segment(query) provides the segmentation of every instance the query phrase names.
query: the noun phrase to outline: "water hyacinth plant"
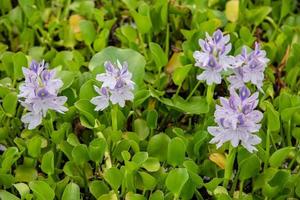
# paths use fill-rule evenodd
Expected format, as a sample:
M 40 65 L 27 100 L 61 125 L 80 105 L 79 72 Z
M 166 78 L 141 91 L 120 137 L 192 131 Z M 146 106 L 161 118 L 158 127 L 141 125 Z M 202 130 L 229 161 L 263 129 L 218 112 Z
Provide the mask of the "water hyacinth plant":
M 20 87 L 20 92 L 18 96 L 20 99 L 21 105 L 25 107 L 29 112 L 22 116 L 21 120 L 28 125 L 28 129 L 32 129 L 36 127 L 42 123 L 42 118 L 47 115 L 48 110 L 55 110 L 56 112 L 63 113 L 68 110 L 64 105 L 68 98 L 64 96 L 58 96 L 59 89 L 63 86 L 63 82 L 59 79 L 55 77 L 57 71 L 47 69 L 48 65 L 43 61 L 39 63 L 33 60 L 30 65 L 29 69 L 24 67 L 22 69 L 25 77 L 25 81 Z
M 257 92 L 251 95 L 249 89 L 245 87 L 241 87 L 238 95 L 235 90 L 231 90 L 229 99 L 222 97 L 220 98 L 221 106 L 217 105 L 216 110 L 214 114 L 215 120 L 218 125 L 217 127 L 213 126 L 208 127 L 208 132 L 215 137 L 209 142 L 213 143 L 217 143 L 217 147 L 222 146 L 225 142 L 229 141 L 233 147 L 237 147 L 239 143 L 247 149 L 251 154 L 254 150 L 258 150 L 253 146 L 261 142 L 261 140 L 258 136 L 253 134 L 258 132 L 261 126 L 260 124 L 259 124 L 263 117 L 263 114 L 259 111 L 255 109 L 258 104 L 258 94 Z
M 215 83 L 220 84 L 222 79 L 221 76 L 221 72 L 225 71 L 230 68 L 234 67 L 234 57 L 227 54 L 231 51 L 232 47 L 230 41 L 230 35 L 224 35 L 219 29 L 213 33 L 212 37 L 207 34 L 206 32 L 206 36 L 205 40 L 199 39 L 199 46 L 201 47 L 201 51 L 195 51 L 193 55 L 196 62 L 194 65 L 201 68 L 205 70 L 199 75 L 197 77 L 198 80 L 205 80 L 208 85 Z
M 229 81 L 231 85 L 229 86 L 232 88 L 242 88 L 248 82 L 255 85 L 258 89 L 262 91 L 262 87 L 264 78 L 264 71 L 266 67 L 269 60 L 266 56 L 266 52 L 265 51 L 260 49 L 260 46 L 256 41 L 255 46 L 255 50 L 254 50 L 249 53 L 247 53 L 247 48 L 243 47 L 240 55 L 236 56 L 235 60 L 235 64 L 236 66 L 234 70 L 234 75 L 228 77 L 228 81 Z
M 114 0 L 89 1 L 75 0 L 24 0 L 14 1 L 0 0 L 0 199 L 9 200 L 148 200 L 201 200 L 206 199 L 225 200 L 259 200 L 300 199 L 300 33 L 300 15 L 299 0 L 252 1 L 248 0 L 209 1 L 189 0 Z
M 113 65 L 109 60 L 104 63 L 105 69 L 105 73 L 99 74 L 97 75 L 96 79 L 102 83 L 101 89 L 94 85 L 94 87 L 99 96 L 92 98 L 90 102 L 96 105 L 95 111 L 103 110 L 109 106 L 109 100 L 113 104 L 117 104 L 121 107 L 125 107 L 125 101 L 128 100 L 132 101 L 134 96 L 133 95 L 134 83 L 131 79 L 132 75 L 128 70 L 128 65 L 125 61 L 122 66 L 117 59 L 117 64 Z

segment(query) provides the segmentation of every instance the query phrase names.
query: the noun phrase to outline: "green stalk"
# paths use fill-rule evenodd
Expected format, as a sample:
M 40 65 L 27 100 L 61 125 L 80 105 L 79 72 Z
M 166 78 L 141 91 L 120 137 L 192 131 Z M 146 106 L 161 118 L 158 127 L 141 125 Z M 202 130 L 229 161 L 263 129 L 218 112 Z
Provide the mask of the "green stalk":
M 213 83 L 212 85 L 208 85 L 207 89 L 206 98 L 208 105 L 209 106 L 210 106 L 213 99 L 215 85 Z
M 287 140 L 288 146 L 292 146 L 291 139 L 291 118 L 288 122 L 288 126 L 287 129 L 288 127 L 287 134 Z
M 266 153 L 264 165 L 264 171 L 267 169 L 268 165 L 269 158 L 270 154 L 270 130 L 268 127 L 267 131 L 266 142 Z
M 244 181 L 242 181 L 244 180 L 240 181 L 239 196 L 239 199 L 242 199 L 242 195 L 243 191 Z
M 191 98 L 198 87 L 200 85 L 201 81 L 198 81 L 198 82 L 193 89 L 189 95 L 186 99 L 187 102 L 190 98 Z
M 116 104 L 117 105 L 113 105 L 111 111 L 112 128 L 113 131 L 117 131 L 118 129 L 117 115 L 118 113 L 118 105 Z
M 227 188 L 229 180 L 231 179 L 233 168 L 233 166 L 236 154 L 236 148 L 235 148 L 230 145 L 229 149 L 229 153 L 227 158 L 226 161 L 224 176 L 223 185 L 226 189 Z

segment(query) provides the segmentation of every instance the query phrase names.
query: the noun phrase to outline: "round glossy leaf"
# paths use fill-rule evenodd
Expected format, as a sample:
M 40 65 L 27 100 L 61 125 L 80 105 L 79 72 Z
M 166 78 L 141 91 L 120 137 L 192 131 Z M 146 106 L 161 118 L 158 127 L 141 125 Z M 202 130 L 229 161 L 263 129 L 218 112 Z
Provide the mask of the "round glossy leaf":
M 144 168 L 149 172 L 154 172 L 159 170 L 160 168 L 160 163 L 158 159 L 158 158 L 153 157 L 149 157 L 143 164 L 143 168 Z
M 184 142 L 181 138 L 177 137 L 171 140 L 168 146 L 168 153 L 167 162 L 172 165 L 174 166 L 181 165 L 183 162 L 185 157 L 185 153 L 186 147 Z
M 255 154 L 252 154 L 251 156 L 247 158 L 242 161 L 239 167 L 240 168 L 239 179 L 241 180 L 245 180 L 252 177 L 256 176 L 259 172 L 260 168 L 260 162 L 258 158 Z
M 272 154 L 269 160 L 270 165 L 273 167 L 279 167 L 282 163 L 288 156 L 290 152 L 291 152 L 296 148 L 292 147 L 286 147 L 282 148 L 278 150 Z
M 170 137 L 163 133 L 153 136 L 150 140 L 147 149 L 148 154 L 149 152 L 149 156 L 157 157 L 160 161 L 165 161 L 167 157 L 168 147 L 169 141 L 170 143 Z
M 69 183 L 66 187 L 64 191 L 62 196 L 62 200 L 78 200 L 82 199 L 80 197 L 80 187 L 75 183 Z
M 100 197 L 100 196 L 109 192 L 109 188 L 108 187 L 104 182 L 99 180 L 94 180 L 96 181 L 92 181 L 89 185 L 89 189 L 92 194 L 96 199 Z
M 117 190 L 120 186 L 122 182 L 123 176 L 122 172 L 117 168 L 116 167 L 112 167 L 112 168 L 107 169 L 107 171 L 105 171 L 104 176 L 105 181 L 108 182 L 111 187 L 115 190 Z
M 85 144 L 81 144 L 79 145 L 74 147 L 74 149 L 72 151 L 72 155 L 73 159 L 76 163 L 81 165 L 85 163 L 85 162 L 89 160 L 88 148 L 87 147 Z
M 33 181 L 29 183 L 30 190 L 31 189 L 33 192 L 34 196 L 35 196 L 40 200 L 53 200 L 55 196 L 55 194 L 53 190 L 46 182 L 42 181 Z
M 48 174 L 49 175 L 53 174 L 54 172 L 54 155 L 53 151 L 50 151 L 46 153 L 43 156 L 41 166 L 42 171 Z
M 94 162 L 100 162 L 102 159 L 105 151 L 106 145 L 106 141 L 102 138 L 98 138 L 91 141 L 91 142 L 88 148 L 89 156 Z
M 187 170 L 184 168 L 178 168 L 170 171 L 166 179 L 166 187 L 175 195 L 173 196 L 179 197 L 179 195 L 184 185 L 187 181 L 189 178 L 189 176 Z
M 147 138 L 149 134 L 149 132 L 150 132 L 146 121 L 142 119 L 136 119 L 134 122 L 134 130 L 137 134 L 139 136 L 140 140 L 143 140 Z

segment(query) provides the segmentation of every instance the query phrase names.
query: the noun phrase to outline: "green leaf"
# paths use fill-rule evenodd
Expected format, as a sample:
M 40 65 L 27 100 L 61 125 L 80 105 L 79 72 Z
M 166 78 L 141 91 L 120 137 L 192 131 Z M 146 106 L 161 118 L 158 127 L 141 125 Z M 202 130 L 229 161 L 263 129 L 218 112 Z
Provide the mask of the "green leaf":
M 138 2 L 135 0 L 122 0 L 122 2 L 124 2 L 129 9 L 132 10 L 136 9 L 138 5 Z
M 150 132 L 148 125 L 147 127 L 147 122 L 145 120 L 141 119 L 136 119 L 134 122 L 133 127 L 134 125 L 134 130 L 137 134 L 138 135 L 140 140 L 145 140 L 148 136 Z
M 41 151 L 41 147 L 42 141 L 40 137 L 41 136 L 35 136 L 29 140 L 28 141 L 27 147 L 28 149 L 28 154 L 34 158 L 36 158 L 40 155 Z
M 252 177 L 254 177 L 259 173 L 260 167 L 260 162 L 258 158 L 255 154 L 252 154 L 251 156 L 245 159 L 240 163 L 239 167 L 240 171 L 239 175 L 239 179 L 242 180 L 242 181 Z
M 91 45 L 94 40 L 95 40 L 96 36 L 96 31 L 94 26 L 92 22 L 87 20 L 80 20 L 79 24 L 80 30 L 80 31 L 82 34 L 83 39 L 84 41 L 87 45 Z
M 96 181 L 92 181 L 89 185 L 89 189 L 93 196 L 97 199 L 102 195 L 107 193 L 109 192 L 109 188 L 108 187 L 104 182 L 99 180 L 94 180 Z
M 148 158 L 148 153 L 146 152 L 138 152 L 132 157 L 132 161 L 139 165 L 142 165 Z
M 152 24 L 150 14 L 150 10 L 149 5 L 144 2 L 142 2 L 139 7 L 137 13 L 135 10 L 131 10 L 130 12 L 133 17 L 138 29 L 141 34 L 144 34 L 149 32 L 152 26 Z
M 0 173 L 0 184 L 6 187 L 6 188 L 10 188 L 14 183 L 15 181 L 15 177 L 10 174 L 4 174 Z
M 14 186 L 18 191 L 22 199 L 25 199 L 25 196 L 30 193 L 30 190 L 28 185 L 24 183 L 17 183 L 15 184 L 14 185 Z
M 105 28 L 104 28 L 97 37 L 98 38 L 94 41 L 93 46 L 95 50 L 96 51 L 100 51 L 106 47 L 107 45 L 107 44 L 109 37 L 110 33 L 109 29 Z
M 36 169 L 31 167 L 27 167 L 23 165 L 20 165 L 16 168 L 15 173 L 16 182 L 29 182 L 35 180 L 38 176 L 37 170 Z
M 117 168 L 115 167 L 114 167 L 107 169 L 104 173 L 104 178 L 106 182 L 108 182 L 111 187 L 115 190 L 117 190 L 120 186 L 122 183 L 123 175 L 121 171 Z
M 128 192 L 125 197 L 126 200 L 146 200 L 146 199 L 143 195 L 132 193 L 134 192 Z
M 146 117 L 148 127 L 152 129 L 156 128 L 157 127 L 158 113 L 156 110 L 149 110 L 147 113 L 147 119 Z
M 62 196 L 62 200 L 78 200 L 82 199 L 80 197 L 80 190 L 79 186 L 75 183 L 69 183 L 66 187 L 64 191 Z
M 209 111 L 209 107 L 207 103 L 205 98 L 201 96 L 193 97 L 188 101 L 185 101 L 182 97 L 178 96 L 174 96 L 172 99 L 166 98 L 158 98 L 161 102 L 181 112 L 183 112 L 189 114 L 201 114 L 206 113 Z
M 280 167 L 280 166 L 283 162 L 288 156 L 295 148 L 296 147 L 284 147 L 274 152 L 271 156 L 269 160 L 270 165 L 273 167 Z
M 103 158 L 105 151 L 106 147 L 106 143 L 105 139 L 101 138 L 97 138 L 90 142 L 88 149 L 89 157 L 95 162 L 101 162 Z
M 279 170 L 272 178 L 272 179 L 267 182 L 269 183 L 271 187 L 276 187 L 276 186 L 280 188 L 283 188 L 287 181 L 289 180 L 290 176 L 291 176 L 289 171 L 287 170 Z
M 149 174 L 145 172 L 138 172 L 142 179 L 144 188 L 146 190 L 153 190 L 155 187 L 157 183 L 157 182 L 155 178 Z
M 155 62 L 156 66 L 158 69 L 158 71 L 160 71 L 162 67 L 166 65 L 168 61 L 168 59 L 161 47 L 160 48 L 159 44 L 151 42 L 149 45 L 151 53 L 152 56 Z
M 133 105 L 134 103 L 134 107 L 136 107 L 140 105 L 150 97 L 150 93 L 149 90 L 145 90 L 141 89 L 143 90 L 138 90 L 135 94 L 134 100 Z
M 85 144 L 81 144 L 76 146 L 75 146 L 72 151 L 72 155 L 73 159 L 77 164 L 82 165 L 89 160 L 88 148 L 87 147 Z
M 7 115 L 7 116 L 12 117 L 15 115 L 16 111 L 17 104 L 18 102 L 18 98 L 16 93 L 15 92 L 11 92 L 9 93 L 4 97 L 3 102 L 3 108 Z
M 286 15 L 287 17 L 288 13 L 292 11 L 292 7 L 294 6 L 294 2 L 296 1 L 290 0 L 283 0 L 285 1 L 280 1 L 282 2 L 280 15 L 280 19 L 283 19 Z
M 186 148 L 184 141 L 180 138 L 178 137 L 174 137 L 170 142 L 168 146 L 168 153 L 167 162 L 173 166 L 175 166 L 174 167 L 182 164 L 184 160 L 185 156 L 185 152 Z
M 100 196 L 97 200 L 118 200 L 118 198 L 116 194 L 112 191 L 108 194 L 104 194 Z
M 58 77 L 63 81 L 63 85 L 60 89 L 60 91 L 62 91 L 68 88 L 72 85 L 73 82 L 75 77 L 75 73 L 70 71 L 58 71 L 57 73 L 57 77 Z
M 192 67 L 192 65 L 185 65 L 187 66 L 180 67 L 175 69 L 174 74 L 173 72 L 172 78 L 173 82 L 178 86 L 180 86 L 183 82 L 187 76 Z
M 93 128 L 95 123 L 95 119 L 97 114 L 96 115 L 96 111 L 94 111 L 95 107 L 94 105 L 89 102 L 91 101 L 84 99 L 80 99 L 82 100 L 78 100 L 75 104 L 75 107 L 79 110 L 80 114 L 88 121 L 86 121 L 87 123 L 83 125 L 89 126 L 87 127 L 89 128 Z
M 28 64 L 28 62 L 26 56 L 23 52 L 19 52 L 15 54 L 14 54 L 13 58 L 14 68 L 14 78 L 18 80 L 22 79 L 23 78 L 23 74 L 22 67 L 26 67 Z
M 149 156 L 157 157 L 160 161 L 165 161 L 167 158 L 168 149 L 168 145 L 170 141 L 170 137 L 163 133 L 160 134 L 154 135 L 150 140 L 148 144 L 147 151 L 149 154 Z
M 178 198 L 182 189 L 184 185 L 187 181 L 189 177 L 187 170 L 184 168 L 178 168 L 170 171 L 166 179 L 166 186 L 174 195 L 174 196 Z
M 162 191 L 158 190 L 157 190 L 153 193 L 152 193 L 149 199 L 150 200 L 164 200 L 164 195 Z
M 145 60 L 143 56 L 139 53 L 131 49 L 121 49 L 114 47 L 109 47 L 104 49 L 100 52 L 94 55 L 91 60 L 89 64 L 89 68 L 92 72 L 94 75 L 105 72 L 104 66 L 104 62 L 106 61 L 110 61 L 114 63 L 118 60 L 122 63 L 126 61 L 128 64 L 128 69 L 132 74 L 133 78 L 132 79 L 135 83 L 136 85 L 135 90 L 136 92 L 138 88 L 141 88 L 144 84 L 143 80 L 144 78 L 144 70 L 146 61 Z
M 279 115 L 278 111 L 275 110 L 273 106 L 269 101 L 266 101 L 264 102 L 266 106 L 266 112 L 268 123 L 268 129 L 270 129 L 272 131 L 279 131 L 280 127 L 280 122 Z
M 43 155 L 41 166 L 42 171 L 48 174 L 49 175 L 54 174 L 54 155 L 53 151 L 49 151 Z
M 21 200 L 19 198 L 12 194 L 4 190 L 0 190 L 0 199 L 3 200 Z
M 34 195 L 40 200 L 53 200 L 55 196 L 55 194 L 53 190 L 46 182 L 42 181 L 33 181 L 29 183 L 29 186 L 31 190 L 32 190 Z
M 95 90 L 94 86 L 98 86 L 99 83 L 94 79 L 92 79 L 87 81 L 80 87 L 79 98 L 82 99 L 90 100 L 94 97 L 99 95 Z
M 154 172 L 159 170 L 160 168 L 160 163 L 158 159 L 158 158 L 153 157 L 149 157 L 143 164 L 142 166 L 149 172 Z
M 247 19 L 250 23 L 254 23 L 256 26 L 262 23 L 262 22 L 268 15 L 272 10 L 272 8 L 267 6 L 262 6 L 252 9 L 246 10 L 245 15 Z

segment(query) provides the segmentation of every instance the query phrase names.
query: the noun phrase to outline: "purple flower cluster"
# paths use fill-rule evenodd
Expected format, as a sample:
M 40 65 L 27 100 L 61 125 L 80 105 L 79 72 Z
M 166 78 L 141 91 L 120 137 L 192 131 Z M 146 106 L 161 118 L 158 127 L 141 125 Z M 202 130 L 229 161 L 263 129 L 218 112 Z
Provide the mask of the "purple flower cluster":
M 224 98 L 222 97 L 220 98 L 221 106 L 217 105 L 214 115 L 215 116 L 215 120 L 218 126 L 214 126 L 208 127 L 208 132 L 215 137 L 209 142 L 213 143 L 217 143 L 217 149 L 225 143 L 225 142 L 230 141 L 233 147 L 237 147 L 239 143 L 246 148 L 250 153 L 257 149 L 253 146 L 261 142 L 261 140 L 258 136 L 253 134 L 254 133 L 258 132 L 261 126 L 259 123 L 263 117 L 263 114 L 259 111 L 255 109 L 258 103 L 258 91 L 251 96 L 249 89 L 245 87 L 241 87 L 238 95 L 235 90 L 231 89 L 229 99 Z
M 261 90 L 262 85 L 264 77 L 264 71 L 266 67 L 269 60 L 266 57 L 266 52 L 260 49 L 260 45 L 257 43 L 255 43 L 255 49 L 249 53 L 247 53 L 247 48 L 243 46 L 241 54 L 235 57 L 228 55 L 231 50 L 230 35 L 224 35 L 220 30 L 216 30 L 211 37 L 206 32 L 206 36 L 205 40 L 199 39 L 199 44 L 201 48 L 201 51 L 195 51 L 193 55 L 196 62 L 194 65 L 201 68 L 205 70 L 199 75 L 197 77 L 198 80 L 205 80 L 208 85 L 216 84 L 220 84 L 222 79 L 222 72 L 226 71 L 229 69 L 233 70 L 234 75 L 229 76 L 228 79 L 231 85 L 230 88 L 240 88 L 249 82 L 257 86 L 257 88 Z
M 28 129 L 33 129 L 42 123 L 42 118 L 46 116 L 48 110 L 54 110 L 60 113 L 63 113 L 68 110 L 63 104 L 67 101 L 67 97 L 63 96 L 57 96 L 60 88 L 62 87 L 63 83 L 60 79 L 55 78 L 56 72 L 55 70 L 47 70 L 47 65 L 43 60 L 40 64 L 35 61 L 31 61 L 30 68 L 22 68 L 25 78 L 25 82 L 19 86 L 20 92 L 18 96 L 22 105 L 26 108 L 29 112 L 22 116 L 21 121 L 28 124 Z
M 221 72 L 230 68 L 234 67 L 235 60 L 233 56 L 229 56 L 228 54 L 231 50 L 232 47 L 230 41 L 230 35 L 225 35 L 219 30 L 215 31 L 212 36 L 212 37 L 207 34 L 205 40 L 199 39 L 199 44 L 201 48 L 201 51 L 195 51 L 193 55 L 196 62 L 194 65 L 205 70 L 199 75 L 197 77 L 198 80 L 205 80 L 208 85 L 212 85 L 213 83 L 220 84 L 222 79 Z
M 201 74 L 197 76 L 197 79 L 206 81 L 207 85 L 220 84 L 222 80 L 222 72 L 227 71 L 232 74 L 227 79 L 230 84 L 230 98 L 228 99 L 222 97 L 220 98 L 221 106 L 217 105 L 214 117 L 218 126 L 208 127 L 208 132 L 215 137 L 211 141 L 211 143 L 217 143 L 218 148 L 228 141 L 235 147 L 240 143 L 249 151 L 252 152 L 257 149 L 253 146 L 260 143 L 261 139 L 257 136 L 253 134 L 259 131 L 261 125 L 259 124 L 263 116 L 261 112 L 256 110 L 255 109 L 258 103 L 258 93 L 250 94 L 250 90 L 246 86 L 247 82 L 255 85 L 261 92 L 264 78 L 264 71 L 269 60 L 266 56 L 266 52 L 261 49 L 259 44 L 255 42 L 255 49 L 248 53 L 247 51 L 247 47 L 243 46 L 241 54 L 234 57 L 227 54 L 231 51 L 230 36 L 228 35 L 224 35 L 220 30 L 216 30 L 211 37 L 206 32 L 206 36 L 205 40 L 199 39 L 199 44 L 201 48 L 201 51 L 195 51 L 193 56 L 196 62 L 195 66 L 205 69 Z M 239 89 L 239 94 L 236 93 L 235 89 Z
M 266 52 L 265 51 L 260 49 L 260 45 L 257 43 L 255 43 L 255 49 L 249 53 L 247 53 L 247 48 L 244 46 L 240 55 L 236 56 L 236 61 L 235 65 L 237 66 L 234 70 L 234 75 L 228 77 L 228 81 L 229 81 L 231 85 L 229 86 L 232 88 L 240 88 L 244 86 L 245 84 L 249 82 L 255 85 L 259 90 L 263 90 L 261 88 L 263 84 L 264 75 L 264 71 L 266 67 L 269 60 L 266 56 Z
M 131 81 L 132 75 L 128 70 L 128 66 L 126 62 L 123 63 L 123 66 L 118 60 L 115 65 L 109 61 L 104 62 L 105 69 L 105 73 L 99 74 L 97 75 L 96 79 L 102 83 L 101 89 L 94 85 L 95 91 L 100 95 L 91 99 L 92 104 L 96 105 L 95 111 L 103 110 L 109 106 L 109 100 L 113 104 L 118 104 L 124 108 L 126 99 L 132 101 L 134 97 L 133 92 L 134 87 L 134 83 L 135 82 Z

